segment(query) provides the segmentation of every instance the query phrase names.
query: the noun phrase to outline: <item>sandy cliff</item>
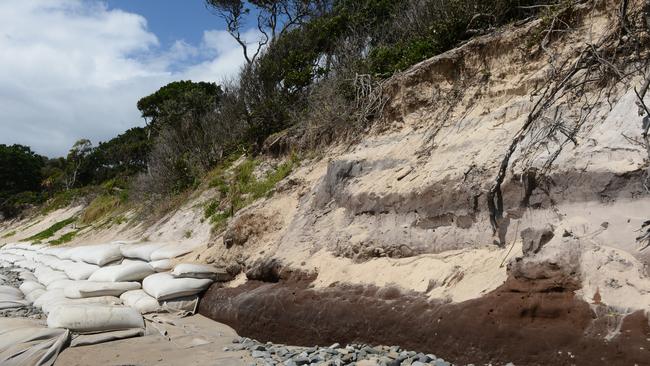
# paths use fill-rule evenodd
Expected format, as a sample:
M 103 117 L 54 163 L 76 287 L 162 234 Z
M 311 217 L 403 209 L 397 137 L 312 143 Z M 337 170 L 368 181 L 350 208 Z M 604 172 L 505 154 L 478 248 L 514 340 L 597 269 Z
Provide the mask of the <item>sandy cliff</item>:
M 645 79 L 632 60 L 621 81 L 607 81 L 596 65 L 572 73 L 572 65 L 587 64 L 584 50 L 606 44 L 615 19 L 610 4 L 576 10 L 573 29 L 540 47 L 525 46 L 545 26 L 542 20 L 506 28 L 417 65 L 383 84 L 388 99 L 383 118 L 355 144 L 332 147 L 317 159 L 308 160 L 281 183 L 270 198 L 259 200 L 230 219 L 225 234 L 211 235 L 209 223 L 202 220 L 202 205 L 215 193 L 210 190 L 193 195 L 186 204 L 154 224 L 124 225 L 84 232 L 72 244 L 121 239 L 171 241 L 198 248 L 184 259 L 224 264 L 240 275 L 226 287 L 213 286 L 202 301 L 201 312 L 233 326 L 242 335 L 295 343 L 353 341 L 392 343 L 443 354 L 457 360 L 513 361 L 525 364 L 592 364 L 603 360 L 613 364 L 647 364 L 650 329 L 645 313 L 650 309 L 649 249 L 641 237 L 650 218 L 649 162 L 635 88 L 639 89 Z M 1 241 L 10 241 L 47 227 L 48 217 L 9 224 L 2 232 L 19 231 Z M 59 218 L 72 213 L 58 211 L 49 216 Z M 588 80 L 600 76 L 602 83 Z

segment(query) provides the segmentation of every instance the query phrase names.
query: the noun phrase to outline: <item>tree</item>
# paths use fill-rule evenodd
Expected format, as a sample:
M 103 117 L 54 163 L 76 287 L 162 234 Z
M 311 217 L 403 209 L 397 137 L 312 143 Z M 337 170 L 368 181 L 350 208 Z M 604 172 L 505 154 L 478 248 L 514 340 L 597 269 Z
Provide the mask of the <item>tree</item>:
M 263 48 L 288 30 L 304 23 L 309 17 L 325 7 L 326 1 L 300 0 L 251 0 L 247 1 L 237 0 L 206 0 L 206 6 L 214 11 L 225 20 L 228 33 L 234 38 L 241 47 L 247 64 L 253 64 Z M 256 16 L 257 29 L 261 34 L 255 45 L 249 44 L 242 35 L 242 28 L 248 16 Z
M 87 139 L 79 139 L 72 147 L 67 156 L 66 179 L 66 189 L 68 190 L 74 187 L 77 182 L 77 178 L 82 165 L 87 157 L 92 151 L 93 147 L 91 141 Z
M 150 149 L 150 143 L 147 137 L 147 128 L 136 127 L 130 129 L 106 142 L 100 142 L 88 157 L 89 162 L 88 166 L 91 170 L 90 174 L 92 182 L 96 184 L 120 176 L 129 176 L 146 169 L 147 163 L 147 159 Z
M 3 217 L 11 217 L 20 212 L 20 207 L 26 203 L 34 201 L 35 195 L 40 189 L 40 185 L 42 178 L 41 169 L 44 165 L 45 158 L 34 153 L 29 147 L 21 145 L 9 145 L 0 144 L 0 212 Z
M 26 191 L 35 191 L 39 190 L 41 181 L 41 169 L 44 165 L 44 158 L 33 152 L 28 146 L 18 145 L 14 145 L 8 146 L 0 143 L 0 192 L 9 193 L 16 193 Z
M 195 111 L 206 112 L 215 109 L 222 94 L 222 90 L 217 84 L 209 82 L 193 82 L 189 80 L 187 81 L 177 81 L 169 83 L 150 95 L 142 98 L 138 101 L 137 106 L 152 132 L 158 132 L 161 128 L 159 121 L 163 120 L 167 123 L 173 123 L 173 117 L 182 115 L 189 111 Z M 200 94 L 202 98 L 188 97 L 193 94 Z M 174 103 L 174 109 L 168 107 L 170 103 Z

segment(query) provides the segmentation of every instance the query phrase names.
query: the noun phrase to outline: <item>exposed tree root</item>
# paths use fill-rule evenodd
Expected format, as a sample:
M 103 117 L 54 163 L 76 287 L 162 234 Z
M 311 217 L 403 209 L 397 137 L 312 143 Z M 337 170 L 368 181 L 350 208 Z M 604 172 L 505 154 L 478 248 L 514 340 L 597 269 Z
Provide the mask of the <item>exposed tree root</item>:
M 501 232 L 500 224 L 504 213 L 503 198 L 501 187 L 506 177 L 513 156 L 529 133 L 543 121 L 547 121 L 548 132 L 543 134 L 540 140 L 548 140 L 558 133 L 565 136 L 564 140 L 546 162 L 539 173 L 543 175 L 549 170 L 565 145 L 569 143 L 578 144 L 576 136 L 604 94 L 609 98 L 613 89 L 617 84 L 639 73 L 639 69 L 635 68 L 630 72 L 626 73 L 630 68 L 630 58 L 634 57 L 638 64 L 641 56 L 640 48 L 647 47 L 639 39 L 640 28 L 637 20 L 641 12 L 632 8 L 628 1 L 622 0 L 620 16 L 611 27 L 611 31 L 595 44 L 587 44 L 572 63 L 565 62 L 560 68 L 552 65 L 554 71 L 524 123 L 514 136 L 503 157 L 493 184 L 487 193 L 487 204 L 494 235 Z M 557 106 L 553 119 L 543 117 L 548 110 L 559 101 L 575 104 L 582 101 L 582 106 L 572 128 L 566 125 L 558 111 L 560 106 Z M 587 96 L 590 90 L 596 90 L 596 96 L 590 100 Z M 551 62 L 555 59 L 555 55 L 550 55 Z M 501 239 L 499 245 L 506 245 Z M 551 27 L 557 22 L 551 21 Z M 526 156 L 527 150 L 521 153 Z M 645 94 L 646 87 L 641 91 Z M 528 196 L 533 192 L 527 192 Z

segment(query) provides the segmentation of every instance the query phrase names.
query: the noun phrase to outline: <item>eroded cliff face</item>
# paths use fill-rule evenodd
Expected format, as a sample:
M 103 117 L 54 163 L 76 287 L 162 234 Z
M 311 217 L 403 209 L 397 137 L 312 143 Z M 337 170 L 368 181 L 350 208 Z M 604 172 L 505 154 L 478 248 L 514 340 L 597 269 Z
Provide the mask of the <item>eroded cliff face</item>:
M 79 237 L 78 242 L 117 239 L 180 241 L 199 248 L 183 259 L 223 264 L 239 276 L 224 288 L 214 286 L 201 303 L 202 312 L 234 326 L 241 333 L 275 341 L 322 344 L 344 339 L 383 343 L 392 341 L 434 352 L 447 352 L 455 359 L 521 361 L 527 364 L 586 364 L 606 359 L 642 364 L 650 357 L 642 347 L 650 332 L 644 313 L 650 308 L 649 248 L 644 225 L 650 218 L 649 154 L 645 146 L 637 93 L 645 79 L 632 60 L 626 69 L 613 71 L 598 63 L 583 69 L 590 52 L 612 36 L 616 4 L 601 1 L 598 6 L 579 6 L 571 30 L 541 47 L 523 46 L 538 38 L 542 20 L 519 25 L 471 41 L 458 48 L 417 65 L 383 84 L 388 100 L 382 120 L 356 144 L 330 148 L 321 158 L 309 160 L 278 185 L 272 197 L 257 201 L 230 220 L 224 235 L 210 235 L 209 224 L 202 220 L 203 205 L 214 192 L 206 191 L 153 225 L 128 226 Z M 603 69 L 628 75 L 616 83 L 604 76 Z M 294 322 L 331 324 L 327 327 L 298 327 Z M 479 322 L 492 325 L 491 332 L 483 331 Z M 194 230 L 193 238 L 183 238 L 187 230 Z
M 593 350 L 618 351 L 617 363 L 645 362 L 646 352 L 620 351 L 648 335 L 648 324 L 644 314 L 650 308 L 646 222 L 650 220 L 649 157 L 643 134 L 643 117 L 636 92 L 644 82 L 643 74 L 633 72 L 633 62 L 629 61 L 631 76 L 613 83 L 589 65 L 588 47 L 600 47 L 610 40 L 615 15 L 609 3 L 579 9 L 575 29 L 531 55 L 530 48 L 522 47 L 541 25 L 538 21 L 478 39 L 414 67 L 384 84 L 389 97 L 382 122 L 357 144 L 330 150 L 324 159 L 306 164 L 274 198 L 250 208 L 231 223 L 228 235 L 233 235 L 244 225 L 258 226 L 251 217 L 282 217 L 281 223 L 270 231 L 249 230 L 255 234 L 227 249 L 218 241 L 199 257 L 219 261 L 238 261 L 252 268 L 265 268 L 266 275 L 247 277 L 267 283 L 249 282 L 247 291 L 212 288 L 202 305 L 205 312 L 264 338 L 297 342 L 294 332 L 309 340 L 325 342 L 352 331 L 353 339 L 398 339 L 381 335 L 390 329 L 407 331 L 384 319 L 415 311 L 428 315 L 405 322 L 429 327 L 415 338 L 430 351 L 442 347 L 458 359 L 470 347 L 489 361 L 498 360 L 498 354 L 517 355 L 516 347 L 508 351 L 507 337 L 527 339 L 517 344 L 538 356 L 517 358 L 526 364 L 587 364 L 608 358 Z M 292 332 L 284 312 L 302 313 L 296 302 L 308 307 L 311 299 L 321 299 L 323 308 L 298 320 L 341 325 L 338 330 Z M 463 312 L 475 313 L 475 319 L 501 328 L 492 332 L 453 331 L 450 326 L 477 327 Z M 368 288 L 388 288 L 403 290 L 402 301 L 367 295 Z M 580 354 L 579 361 L 562 356 L 544 358 L 538 354 L 564 347 Z M 310 273 L 308 284 L 300 288 L 282 269 Z M 359 335 L 325 314 L 329 311 L 359 329 L 370 323 L 377 325 Z M 343 318 L 343 309 L 364 308 L 367 312 Z M 265 319 L 265 331 L 254 328 L 261 316 Z M 590 81 L 589 77 L 602 77 L 601 82 Z M 539 336 L 548 343 L 542 348 Z
M 643 121 L 634 89 L 644 83 L 641 74 L 603 86 L 594 84 L 577 92 L 569 86 L 550 97 L 546 91 L 569 65 L 581 62 L 583 46 L 607 37 L 613 20 L 607 9 L 584 9 L 576 29 L 545 48 L 541 55 L 533 56 L 521 45 L 540 25 L 536 22 L 471 41 L 463 46 L 422 63 L 388 81 L 385 87 L 390 97 L 384 113 L 386 120 L 358 144 L 329 151 L 325 159 L 305 164 L 274 197 L 251 207 L 231 223 L 230 233 L 279 217 L 272 230 L 246 230 L 253 233 L 228 250 L 218 241 L 201 256 L 217 260 L 253 263 L 256 259 L 275 258 L 286 265 L 317 273 L 314 284 L 323 287 L 339 282 L 382 286 L 392 284 L 427 294 L 430 298 L 456 302 L 479 297 L 506 282 L 508 263 L 521 256 L 529 265 L 516 269 L 520 274 L 534 263 L 571 262 L 567 269 L 581 284 L 577 294 L 589 303 L 597 296 L 600 302 L 624 309 L 646 310 L 650 302 L 643 300 L 650 286 L 645 269 L 648 252 L 642 239 L 644 222 L 650 219 L 650 197 L 648 189 L 648 153 L 643 143 Z M 502 206 L 496 216 L 489 197 L 513 141 L 517 144 L 506 165 L 500 190 Z M 522 233 L 545 227 L 550 238 L 522 252 Z M 543 110 L 538 107 L 544 97 L 550 101 Z M 534 113 L 536 118 L 524 128 Z

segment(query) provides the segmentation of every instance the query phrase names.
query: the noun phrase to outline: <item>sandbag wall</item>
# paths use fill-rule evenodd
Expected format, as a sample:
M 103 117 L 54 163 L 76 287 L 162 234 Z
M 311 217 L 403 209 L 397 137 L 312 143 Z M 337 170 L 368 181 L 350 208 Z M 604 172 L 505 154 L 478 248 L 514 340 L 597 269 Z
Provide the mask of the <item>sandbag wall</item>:
M 173 266 L 173 259 L 188 253 L 193 249 L 175 244 L 150 243 L 130 244 L 114 242 L 106 244 L 71 247 L 52 247 L 27 243 L 12 243 L 0 248 L 0 267 L 9 268 L 20 272 L 20 278 L 24 281 L 18 289 L 0 284 L 0 309 L 31 305 L 40 308 L 47 316 L 47 325 L 52 328 L 65 328 L 80 333 L 124 330 L 144 327 L 143 314 L 158 312 L 173 312 L 194 313 L 199 293 L 207 288 L 223 271 L 212 266 L 186 263 Z

